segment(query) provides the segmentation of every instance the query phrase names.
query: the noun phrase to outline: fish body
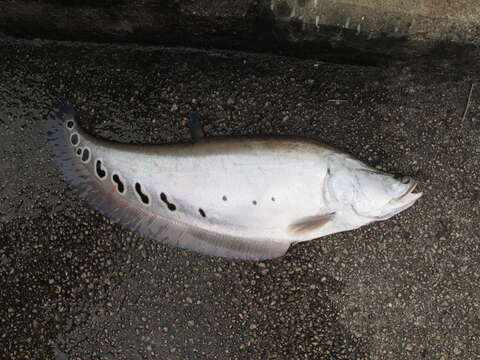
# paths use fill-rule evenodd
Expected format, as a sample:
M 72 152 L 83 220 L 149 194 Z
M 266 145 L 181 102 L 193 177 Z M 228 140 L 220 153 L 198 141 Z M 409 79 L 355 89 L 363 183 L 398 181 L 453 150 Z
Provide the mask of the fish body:
M 264 259 L 282 256 L 292 243 L 310 240 L 333 233 L 354 229 L 373 221 L 383 220 L 411 206 L 422 194 L 413 194 L 414 182 L 406 184 L 367 166 L 349 155 L 309 139 L 288 137 L 244 138 L 212 138 L 190 143 L 141 146 L 110 142 L 91 136 L 78 126 L 72 104 L 65 102 L 49 114 L 48 127 L 50 148 L 66 179 L 83 199 L 107 216 L 127 228 L 157 240 L 210 255 L 246 259 Z

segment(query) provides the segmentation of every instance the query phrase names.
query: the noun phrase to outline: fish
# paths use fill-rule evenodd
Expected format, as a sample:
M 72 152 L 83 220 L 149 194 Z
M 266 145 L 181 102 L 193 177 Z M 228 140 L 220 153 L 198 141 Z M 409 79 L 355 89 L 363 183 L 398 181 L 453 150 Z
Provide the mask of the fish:
M 92 136 L 80 127 L 72 102 L 63 101 L 49 112 L 47 121 L 48 145 L 56 163 L 63 173 L 64 179 L 82 200 L 119 225 L 143 236 L 177 247 L 212 256 L 259 261 L 283 256 L 291 245 L 358 228 L 373 222 L 386 220 L 412 206 L 423 194 L 414 192 L 418 182 L 411 178 L 399 178 L 366 165 L 348 154 L 309 138 L 295 137 L 206 137 L 195 141 L 154 145 L 123 144 Z

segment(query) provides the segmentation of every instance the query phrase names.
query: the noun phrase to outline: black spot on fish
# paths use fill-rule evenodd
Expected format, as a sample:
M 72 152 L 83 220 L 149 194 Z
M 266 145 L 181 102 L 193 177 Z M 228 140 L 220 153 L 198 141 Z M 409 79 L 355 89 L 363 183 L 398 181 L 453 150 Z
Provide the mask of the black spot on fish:
M 83 153 L 81 159 L 84 162 L 88 162 L 90 159 L 90 152 L 88 148 L 85 148 L 83 151 Z
M 106 170 L 105 172 L 102 168 L 102 164 L 101 160 L 97 160 L 96 163 L 96 174 L 102 179 L 104 179 L 106 176 Z
M 222 198 L 223 201 L 227 201 L 227 196 L 224 195 Z
M 205 218 L 206 216 L 206 215 L 203 209 L 200 208 L 199 211 L 200 215 Z
M 165 203 L 170 211 L 174 211 L 176 210 L 176 206 L 172 203 L 169 202 L 167 197 L 165 193 L 162 192 L 160 195 L 160 199 Z
M 135 185 L 135 190 L 139 196 L 142 202 L 143 203 L 147 205 L 149 204 L 149 197 L 145 194 L 142 191 L 142 189 L 140 183 L 137 182 Z
M 82 153 L 82 148 L 78 148 L 77 150 L 77 154 L 79 157 Z
M 118 192 L 119 191 L 122 195 L 125 191 L 125 187 L 124 184 L 121 180 L 119 176 L 116 174 L 115 173 L 112 177 L 113 182 L 116 184 Z
M 70 140 L 71 144 L 75 146 L 77 146 L 79 142 L 79 139 L 78 134 L 75 133 L 71 135 Z
M 275 197 L 271 197 L 271 201 L 274 202 L 276 201 Z
M 70 121 L 67 121 L 66 125 L 68 129 L 72 129 L 74 127 L 74 123 L 71 119 Z
M 253 205 L 257 205 L 257 201 L 255 200 L 253 200 L 252 203 Z
M 166 203 L 168 204 L 168 201 L 166 196 L 165 193 L 162 192 L 160 195 L 161 200 Z

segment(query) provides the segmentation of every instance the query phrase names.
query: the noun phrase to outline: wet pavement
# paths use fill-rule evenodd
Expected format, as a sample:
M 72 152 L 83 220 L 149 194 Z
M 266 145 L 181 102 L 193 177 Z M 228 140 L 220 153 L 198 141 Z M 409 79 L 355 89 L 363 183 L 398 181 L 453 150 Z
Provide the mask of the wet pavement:
M 0 359 L 460 359 L 480 357 L 480 251 L 478 225 L 480 218 L 480 91 L 478 50 L 466 50 L 441 59 L 427 58 L 375 67 L 336 65 L 309 60 L 230 52 L 7 40 L 0 40 Z M 283 258 L 259 263 L 212 258 L 172 248 L 125 231 L 77 199 L 62 179 L 46 148 L 46 114 L 56 101 L 67 95 L 77 104 L 83 126 L 98 136 L 123 142 L 158 143 L 189 139 L 186 118 L 194 110 L 202 115 L 208 135 L 281 134 L 309 136 L 346 151 L 385 171 L 416 176 L 425 195 L 414 207 L 385 222 L 294 246 Z

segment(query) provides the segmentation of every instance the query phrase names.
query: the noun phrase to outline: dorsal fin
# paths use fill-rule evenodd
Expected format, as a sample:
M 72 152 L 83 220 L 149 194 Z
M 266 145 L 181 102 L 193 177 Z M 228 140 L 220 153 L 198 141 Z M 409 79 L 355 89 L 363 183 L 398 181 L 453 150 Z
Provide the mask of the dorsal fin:
M 201 121 L 200 116 L 197 112 L 192 112 L 189 116 L 187 121 L 187 125 L 189 128 L 191 136 L 193 141 L 197 141 L 204 138 L 205 136 L 202 125 Z

